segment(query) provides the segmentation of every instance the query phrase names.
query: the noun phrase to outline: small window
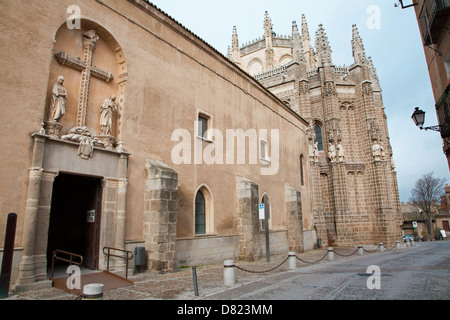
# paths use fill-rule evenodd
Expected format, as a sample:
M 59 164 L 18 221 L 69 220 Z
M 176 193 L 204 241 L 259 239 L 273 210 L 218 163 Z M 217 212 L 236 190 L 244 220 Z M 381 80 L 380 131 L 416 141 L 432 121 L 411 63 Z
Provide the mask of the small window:
M 260 139 L 260 159 L 268 161 L 270 160 L 268 156 L 268 142 L 266 140 Z
M 209 128 L 209 124 L 210 118 L 207 116 L 203 114 L 199 114 L 198 117 L 198 127 L 197 136 L 203 138 L 203 139 L 207 139 L 207 131 Z
M 323 151 L 323 147 L 322 132 L 321 127 L 319 125 L 315 125 L 314 129 L 316 137 L 315 142 L 319 143 L 318 144 L 318 149 L 319 151 Z

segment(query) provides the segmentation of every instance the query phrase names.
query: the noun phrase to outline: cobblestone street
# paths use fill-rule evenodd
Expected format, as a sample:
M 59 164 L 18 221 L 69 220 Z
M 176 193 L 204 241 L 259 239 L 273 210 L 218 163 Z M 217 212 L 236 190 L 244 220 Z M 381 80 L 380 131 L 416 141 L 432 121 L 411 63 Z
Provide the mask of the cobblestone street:
M 163 299 L 190 300 L 201 299 L 230 289 L 224 285 L 223 276 L 223 264 L 213 264 L 208 265 L 197 266 L 197 272 L 199 295 L 195 297 L 192 271 L 191 267 L 181 268 L 174 272 L 165 274 L 160 274 L 153 272 L 142 273 L 129 277 L 135 285 L 115 289 L 105 290 L 103 300 L 146 300 Z M 236 268 L 236 287 L 242 286 L 264 278 L 268 276 L 285 272 L 289 270 L 287 255 L 271 256 L 271 262 L 267 263 L 264 259 L 253 262 L 236 261 L 236 265 L 248 271 L 243 271 Z M 13 300 L 75 300 L 78 296 L 63 291 L 55 288 L 50 288 L 19 294 L 11 294 L 8 299 Z M 301 254 L 297 254 L 297 268 L 311 265 L 306 262 L 321 264 L 327 263 L 327 249 L 309 251 Z M 356 248 L 335 248 L 335 260 L 346 259 L 348 255 L 355 254 Z M 365 247 L 370 251 L 375 251 L 377 247 Z M 267 273 L 259 273 L 276 267 L 276 269 Z M 393 250 L 407 250 L 402 243 L 402 248 Z M 380 254 L 377 252 L 365 254 Z

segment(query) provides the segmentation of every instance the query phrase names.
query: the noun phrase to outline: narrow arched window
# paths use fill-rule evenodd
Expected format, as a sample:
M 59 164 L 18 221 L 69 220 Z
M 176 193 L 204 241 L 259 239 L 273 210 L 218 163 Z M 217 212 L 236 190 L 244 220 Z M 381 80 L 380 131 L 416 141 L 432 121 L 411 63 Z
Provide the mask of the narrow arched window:
M 315 142 L 319 143 L 318 144 L 318 149 L 319 151 L 323 151 L 323 147 L 322 132 L 321 127 L 319 125 L 315 125 L 314 129 L 316 137 Z
M 195 233 L 196 235 L 201 234 L 205 234 L 206 232 L 206 203 L 205 198 L 202 192 L 199 190 L 196 195 L 195 200 Z
M 304 186 L 304 156 L 302 155 L 300 155 L 300 175 L 301 185 Z

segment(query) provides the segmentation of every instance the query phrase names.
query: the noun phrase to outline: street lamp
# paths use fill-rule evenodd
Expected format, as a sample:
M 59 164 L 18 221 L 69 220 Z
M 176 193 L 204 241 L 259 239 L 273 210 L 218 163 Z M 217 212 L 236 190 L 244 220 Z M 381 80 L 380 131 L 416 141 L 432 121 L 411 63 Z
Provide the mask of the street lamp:
M 416 126 L 420 127 L 421 130 L 425 121 L 425 112 L 419 109 L 419 107 L 416 107 L 414 112 L 412 116 L 412 120 L 413 120 Z
M 440 125 L 427 127 L 423 127 L 425 120 L 425 113 L 424 111 L 419 109 L 419 107 L 416 107 L 414 112 L 412 116 L 412 120 L 414 121 L 415 125 L 419 127 L 422 130 L 426 130 L 424 131 L 431 130 L 443 133 L 442 132 L 444 131 L 444 126 Z

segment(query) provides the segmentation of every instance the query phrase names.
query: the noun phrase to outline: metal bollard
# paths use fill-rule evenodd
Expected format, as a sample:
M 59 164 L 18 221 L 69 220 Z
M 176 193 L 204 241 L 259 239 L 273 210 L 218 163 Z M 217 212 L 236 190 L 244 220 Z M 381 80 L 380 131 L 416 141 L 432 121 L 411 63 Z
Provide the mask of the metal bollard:
M 400 241 L 397 240 L 396 243 L 396 249 L 399 249 L 400 247 Z
M 384 252 L 385 251 L 384 244 L 383 243 L 379 243 L 380 252 Z
M 334 261 L 334 249 L 332 247 L 328 247 L 328 254 L 327 252 L 328 260 L 330 261 Z
M 234 286 L 235 284 L 235 267 L 234 260 L 225 260 L 224 263 L 224 269 L 223 273 L 224 277 L 224 285 L 227 286 Z
M 83 300 L 103 300 L 103 298 L 104 284 L 97 283 L 94 283 L 90 284 L 86 284 L 83 288 Z
M 409 239 L 410 245 L 412 247 L 414 247 L 414 241 L 411 239 Z
M 295 252 L 290 252 L 288 253 L 289 259 L 288 258 L 289 269 L 291 270 L 295 270 L 297 268 L 296 261 L 296 256 Z
M 364 252 L 363 247 L 362 245 L 358 245 L 358 255 L 361 256 L 362 256 Z
M 194 288 L 194 292 L 195 296 L 199 296 L 198 286 L 197 277 L 196 267 L 194 265 L 192 268 L 193 280 Z
M 409 247 L 410 245 L 409 241 L 407 239 L 405 242 L 406 247 Z

